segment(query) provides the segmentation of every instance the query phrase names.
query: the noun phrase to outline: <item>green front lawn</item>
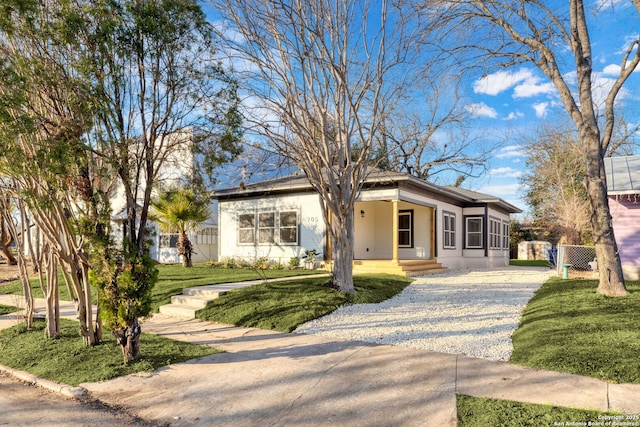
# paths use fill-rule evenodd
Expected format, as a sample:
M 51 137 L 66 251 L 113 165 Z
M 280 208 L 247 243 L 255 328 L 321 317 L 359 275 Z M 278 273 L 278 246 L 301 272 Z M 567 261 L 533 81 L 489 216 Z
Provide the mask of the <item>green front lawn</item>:
M 168 265 L 158 265 L 159 275 L 158 280 L 152 292 L 152 305 L 153 311 L 157 312 L 159 306 L 170 303 L 171 296 L 181 294 L 183 288 L 193 287 L 206 285 L 272 278 L 291 277 L 303 275 L 326 273 L 322 270 L 306 270 L 302 269 L 292 270 L 257 270 L 246 268 L 227 269 L 223 268 L 214 268 L 204 263 L 199 263 L 190 268 L 183 268 L 180 264 Z M 20 280 L 4 285 L 0 289 L 0 293 L 23 295 L 23 291 Z M 37 298 L 43 298 L 43 294 L 36 278 L 31 280 L 33 296 Z M 69 301 L 70 298 L 62 276 L 60 276 L 60 299 Z M 94 303 L 96 302 L 96 292 L 93 288 L 92 295 Z
M 550 427 L 569 424 L 576 425 L 600 425 L 596 423 L 603 422 L 602 415 L 612 416 L 616 413 L 610 412 L 605 413 L 593 410 L 587 410 L 523 403 L 505 400 L 475 397 L 464 395 L 456 395 L 457 405 L 458 427 L 485 427 L 508 426 L 531 427 Z
M 236 290 L 210 302 L 207 307 L 197 313 L 199 319 L 248 327 L 254 327 L 291 333 L 298 325 L 330 313 L 342 305 L 353 304 L 379 303 L 394 296 L 410 284 L 412 280 L 398 276 L 378 274 L 354 275 L 354 283 L 357 291 L 354 295 L 344 294 L 335 290 L 328 286 L 329 278 L 325 277 L 303 279 L 262 284 Z
M 141 339 L 141 358 L 129 364 L 124 363 L 121 351 L 114 338 L 105 330 L 102 344 L 91 347 L 85 346 L 79 334 L 79 323 L 71 320 L 61 319 L 62 337 L 55 339 L 47 339 L 44 334 L 45 322 L 37 319 L 32 330 L 26 330 L 25 323 L 0 331 L 0 364 L 31 373 L 49 379 L 74 386 L 86 382 L 96 382 L 143 371 L 150 372 L 164 366 L 219 353 L 216 349 L 173 340 L 150 334 L 143 333 Z
M 21 310 L 17 307 L 4 305 L 2 304 L 0 304 L 0 315 L 3 315 L 15 312 Z
M 213 268 L 206 263 L 196 264 L 191 268 L 183 268 L 180 264 L 168 265 L 158 265 L 159 277 L 152 294 L 152 310 L 157 311 L 159 306 L 170 303 L 171 296 L 181 294 L 183 288 L 194 287 L 208 285 L 256 280 L 267 278 L 267 279 L 327 273 L 323 270 L 306 270 L 302 269 L 292 270 L 257 270 L 246 268 Z
M 593 377 L 617 383 L 640 383 L 640 315 L 640 282 L 627 282 L 628 296 L 624 298 L 605 297 L 597 293 L 597 281 L 589 280 L 552 278 L 537 291 L 526 307 L 519 326 L 512 336 L 514 349 L 510 362 L 517 364 L 543 369 Z
M 549 267 L 549 262 L 546 260 L 523 260 L 511 259 L 508 265 L 515 266 L 540 267 Z

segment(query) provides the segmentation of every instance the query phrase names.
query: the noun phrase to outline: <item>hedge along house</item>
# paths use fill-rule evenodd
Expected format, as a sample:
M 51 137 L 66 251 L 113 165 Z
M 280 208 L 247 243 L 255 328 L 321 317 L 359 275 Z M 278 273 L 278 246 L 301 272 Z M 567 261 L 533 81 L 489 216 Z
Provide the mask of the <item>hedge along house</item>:
M 640 280 L 640 156 L 617 157 L 605 158 L 605 167 L 607 182 L 607 191 L 613 227 L 624 275 L 627 280 Z
M 477 268 L 507 266 L 509 261 L 509 214 L 522 212 L 518 208 L 496 197 L 454 187 L 441 187 L 405 174 L 374 170 L 368 177 L 355 207 L 354 273 L 369 272 L 383 272 L 408 275 L 415 275 L 447 268 Z M 306 250 L 316 250 L 325 267 L 331 268 L 332 253 L 318 197 L 304 175 L 293 175 L 216 191 L 213 197 L 218 200 L 219 229 L 218 254 L 220 259 L 229 258 L 252 260 L 264 257 L 287 266 L 291 258 L 303 256 Z

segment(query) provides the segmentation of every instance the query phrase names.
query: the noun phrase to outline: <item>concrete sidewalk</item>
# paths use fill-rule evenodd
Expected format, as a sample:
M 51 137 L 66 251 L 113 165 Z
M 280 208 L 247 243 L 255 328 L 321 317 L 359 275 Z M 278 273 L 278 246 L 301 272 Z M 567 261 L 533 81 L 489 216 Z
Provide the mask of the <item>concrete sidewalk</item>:
M 227 352 L 186 363 L 169 366 L 150 374 L 134 375 L 100 383 L 81 384 L 95 397 L 108 404 L 124 406 L 140 417 L 177 426 L 212 425 L 254 426 L 259 425 L 290 426 L 456 426 L 456 393 L 544 404 L 602 410 L 611 409 L 630 414 L 640 414 L 640 385 L 616 385 L 590 378 L 531 369 L 503 363 L 392 346 L 333 340 L 311 335 L 287 334 L 156 315 L 142 325 L 145 331 L 174 339 L 213 346 Z
M 129 412 L 149 421 L 176 426 L 208 426 L 213 425 L 252 426 L 456 426 L 456 393 L 562 406 L 602 410 L 612 409 L 629 414 L 640 414 L 640 385 L 617 385 L 590 378 L 526 368 L 504 363 L 392 346 L 330 339 L 312 335 L 286 334 L 263 330 L 237 327 L 157 314 L 143 324 L 143 331 L 179 340 L 216 347 L 227 352 L 180 364 L 171 365 L 151 373 L 131 375 L 103 382 L 81 384 L 91 396 L 107 404 L 125 408 Z

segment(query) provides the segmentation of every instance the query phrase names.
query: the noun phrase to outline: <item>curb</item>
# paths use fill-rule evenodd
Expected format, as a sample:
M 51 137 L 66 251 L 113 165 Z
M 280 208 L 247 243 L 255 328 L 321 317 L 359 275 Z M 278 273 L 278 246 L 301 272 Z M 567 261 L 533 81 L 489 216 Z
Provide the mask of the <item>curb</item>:
M 13 377 L 29 384 L 38 386 L 52 392 L 58 393 L 70 398 L 81 399 L 88 397 L 87 390 L 82 387 L 74 387 L 39 377 L 35 375 L 9 367 L 0 364 L 0 372 L 5 373 Z

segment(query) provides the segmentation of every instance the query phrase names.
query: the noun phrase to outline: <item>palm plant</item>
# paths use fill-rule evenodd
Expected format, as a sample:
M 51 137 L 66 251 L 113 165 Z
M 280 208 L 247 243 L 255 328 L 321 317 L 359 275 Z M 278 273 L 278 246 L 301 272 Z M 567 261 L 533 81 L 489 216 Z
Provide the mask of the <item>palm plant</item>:
M 178 231 L 179 235 L 177 246 L 178 253 L 182 258 L 182 263 L 183 267 L 192 267 L 192 261 L 193 247 L 187 235 L 188 231 L 193 229 L 198 225 L 209 219 L 210 215 L 208 208 L 209 205 L 207 199 L 198 195 L 189 189 L 180 188 L 162 191 L 151 201 L 152 213 L 152 219 L 158 223 L 163 231 Z

